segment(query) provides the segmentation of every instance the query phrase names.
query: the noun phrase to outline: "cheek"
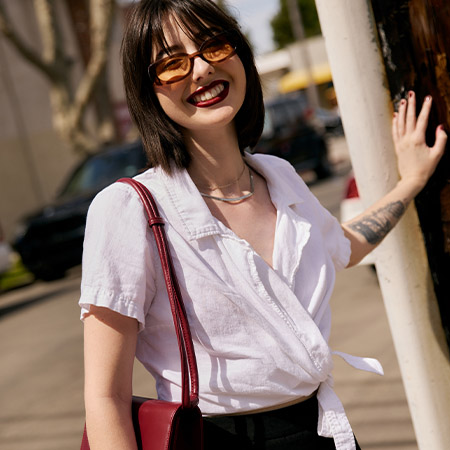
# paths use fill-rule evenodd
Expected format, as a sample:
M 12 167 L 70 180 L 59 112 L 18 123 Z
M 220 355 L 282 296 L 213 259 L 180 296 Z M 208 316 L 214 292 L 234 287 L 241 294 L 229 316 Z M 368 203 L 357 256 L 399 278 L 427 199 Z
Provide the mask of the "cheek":
M 165 89 L 164 90 L 156 88 L 155 91 L 156 96 L 163 110 L 167 115 L 170 119 L 174 120 L 177 115 L 178 107 L 175 101 L 175 97 L 171 91 Z
M 242 103 L 244 99 L 246 92 L 246 86 L 247 84 L 246 79 L 246 75 L 244 67 L 239 57 L 238 56 L 234 57 L 236 58 L 233 62 L 235 67 L 233 69 L 235 81 L 237 88 L 238 93 L 241 98 L 242 96 Z

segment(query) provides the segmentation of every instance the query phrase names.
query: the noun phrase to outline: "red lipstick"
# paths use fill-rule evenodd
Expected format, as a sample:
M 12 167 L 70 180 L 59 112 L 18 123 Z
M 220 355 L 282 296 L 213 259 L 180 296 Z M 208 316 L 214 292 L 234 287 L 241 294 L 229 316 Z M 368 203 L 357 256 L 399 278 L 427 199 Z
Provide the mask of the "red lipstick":
M 222 80 L 217 80 L 206 86 L 202 87 L 196 91 L 188 97 L 187 102 L 197 107 L 208 107 L 216 104 L 221 102 L 228 96 L 229 90 L 229 82 Z M 207 100 L 200 100 L 201 95 L 214 89 L 215 87 L 217 92 L 212 92 L 213 97 Z

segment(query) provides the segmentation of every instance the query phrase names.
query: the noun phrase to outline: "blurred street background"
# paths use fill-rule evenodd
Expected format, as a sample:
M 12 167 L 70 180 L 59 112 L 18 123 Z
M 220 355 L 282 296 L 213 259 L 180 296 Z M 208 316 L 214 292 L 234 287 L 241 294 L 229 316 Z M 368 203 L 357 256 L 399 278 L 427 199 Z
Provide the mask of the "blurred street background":
M 0 367 L 0 450 L 61 450 L 79 448 L 84 419 L 83 394 L 83 349 L 82 338 L 83 328 L 79 318 L 78 300 L 81 270 L 78 266 L 70 270 L 65 279 L 49 282 L 38 281 L 29 286 L 0 295 L 0 345 L 2 360 Z M 385 370 L 384 377 L 358 371 L 336 357 L 334 374 L 336 390 L 344 405 L 355 433 L 363 449 L 380 450 L 413 450 L 417 448 L 398 365 L 375 272 L 369 265 L 363 265 L 338 273 L 335 292 L 332 300 L 333 320 L 331 343 L 333 349 L 379 359 Z M 306 172 L 302 175 L 311 181 L 311 189 L 332 213 L 339 217 L 340 205 L 350 168 L 344 138 L 336 138 L 332 144 L 332 157 L 335 175 L 324 181 L 314 182 L 314 173 Z M 137 362 L 134 377 L 134 394 L 146 396 L 155 395 L 153 380 Z
M 0 450 L 62 450 L 79 448 L 84 422 L 83 393 L 83 330 L 77 305 L 81 273 L 81 254 L 86 214 L 89 204 L 99 190 L 123 176 L 133 176 L 145 166 L 145 156 L 126 106 L 120 66 L 120 42 L 132 0 L 0 0 L 0 357 Z M 444 3 L 418 0 L 354 2 L 350 8 L 347 2 L 316 0 L 216 0 L 238 20 L 255 51 L 256 63 L 263 86 L 266 110 L 265 127 L 255 152 L 274 154 L 290 161 L 325 207 L 339 219 L 346 220 L 362 211 L 362 196 L 365 201 L 389 189 L 397 175 L 390 138 L 385 126 L 392 115 L 392 103 L 405 96 L 408 89 L 416 90 L 418 98 L 433 93 L 431 125 L 448 124 L 450 44 L 440 38 L 450 31 L 450 6 L 445 6 L 447 13 L 436 14 L 436 8 L 444 9 Z M 421 224 L 403 219 L 396 254 L 386 252 L 377 276 L 372 259 L 338 274 L 333 301 L 332 349 L 379 359 L 385 370 L 384 378 L 357 370 L 335 357 L 335 385 L 362 449 L 417 450 L 420 425 L 424 450 L 448 450 L 445 406 L 450 404 L 440 392 L 448 392 L 448 356 L 444 333 L 450 343 L 450 309 L 447 304 L 450 290 L 450 180 L 448 152 L 434 178 L 416 203 Z M 389 317 L 396 342 L 408 343 L 396 356 L 380 288 L 395 284 L 398 290 L 417 283 L 419 292 L 428 281 L 426 298 L 411 296 L 403 304 L 417 309 Z M 134 375 L 134 394 L 154 396 L 154 383 L 138 363 Z M 386 66 L 387 79 L 372 81 L 369 76 L 383 72 L 379 68 L 366 70 L 375 61 Z M 404 387 L 409 385 L 408 395 L 416 411 L 414 433 Z M 368 42 L 377 48 L 358 48 L 369 29 Z M 429 436 L 442 438 L 439 444 L 427 445 Z M 409 342 L 415 338 L 421 343 L 410 349 Z M 402 243 L 418 248 L 414 255 Z M 321 24 L 315 7 L 322 5 Z M 336 72 L 340 75 L 340 105 Z M 384 294 L 389 307 L 395 300 Z M 327 30 L 321 28 L 324 19 L 329 21 Z M 336 34 L 326 40 L 325 31 Z M 359 192 L 354 175 L 361 180 Z M 409 271 L 414 265 L 424 271 Z

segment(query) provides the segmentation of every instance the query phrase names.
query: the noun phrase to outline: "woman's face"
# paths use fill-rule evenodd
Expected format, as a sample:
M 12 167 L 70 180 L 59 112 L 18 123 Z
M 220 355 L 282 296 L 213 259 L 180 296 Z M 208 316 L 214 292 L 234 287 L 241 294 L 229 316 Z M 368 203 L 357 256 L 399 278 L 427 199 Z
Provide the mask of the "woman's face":
M 209 63 L 198 57 L 194 58 L 192 72 L 184 79 L 171 84 L 160 85 L 154 84 L 154 90 L 162 108 L 171 119 L 183 128 L 187 134 L 193 136 L 197 133 L 222 128 L 232 127 L 233 120 L 243 103 L 246 90 L 246 79 L 244 67 L 239 57 L 236 54 L 221 63 Z M 187 36 L 171 16 L 164 25 L 164 31 L 168 46 L 175 53 L 183 53 L 192 54 L 199 50 L 198 45 Z M 160 49 L 154 49 L 153 60 L 168 56 L 164 52 L 160 54 Z

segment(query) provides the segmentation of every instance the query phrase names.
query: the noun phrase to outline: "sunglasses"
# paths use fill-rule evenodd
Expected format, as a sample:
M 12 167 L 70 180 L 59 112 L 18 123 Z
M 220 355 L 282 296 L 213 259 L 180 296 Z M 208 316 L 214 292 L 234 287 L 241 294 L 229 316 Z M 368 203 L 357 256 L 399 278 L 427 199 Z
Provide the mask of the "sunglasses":
M 224 61 L 235 55 L 238 45 L 238 33 L 226 31 L 216 35 L 203 42 L 199 49 L 199 51 L 191 54 L 181 53 L 177 53 L 161 59 L 149 65 L 148 70 L 148 74 L 153 83 L 160 85 L 175 83 L 184 79 L 190 75 L 193 69 L 194 60 L 197 56 L 209 63 L 219 63 Z

